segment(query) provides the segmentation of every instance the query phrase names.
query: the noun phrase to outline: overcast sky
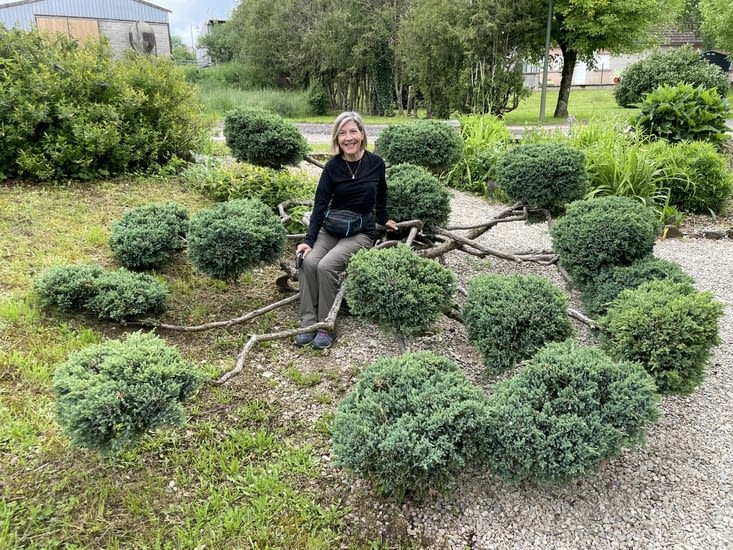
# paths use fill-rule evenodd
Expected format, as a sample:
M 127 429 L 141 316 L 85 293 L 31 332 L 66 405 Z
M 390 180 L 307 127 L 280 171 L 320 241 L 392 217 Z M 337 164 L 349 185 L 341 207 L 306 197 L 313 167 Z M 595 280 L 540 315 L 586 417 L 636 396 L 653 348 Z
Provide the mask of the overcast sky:
M 186 45 L 191 45 L 192 27 L 195 41 L 198 34 L 197 28 L 210 19 L 228 19 L 235 7 L 239 4 L 239 0 L 145 0 L 150 3 L 171 10 L 169 16 L 170 30 L 171 34 L 180 36 Z

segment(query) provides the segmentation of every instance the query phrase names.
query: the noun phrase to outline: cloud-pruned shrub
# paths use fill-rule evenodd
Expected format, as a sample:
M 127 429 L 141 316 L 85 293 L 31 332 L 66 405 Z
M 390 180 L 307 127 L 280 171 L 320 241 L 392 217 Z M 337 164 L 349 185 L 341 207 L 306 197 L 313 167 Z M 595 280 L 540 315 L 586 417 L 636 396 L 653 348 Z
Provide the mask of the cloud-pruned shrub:
M 514 377 L 499 383 L 489 398 L 490 419 L 485 444 L 488 465 L 500 477 L 511 482 L 518 482 L 525 479 L 548 484 L 562 484 L 597 470 L 604 461 L 618 456 L 624 447 L 631 447 L 644 441 L 646 429 L 658 416 L 658 398 L 654 382 L 640 364 L 626 361 L 614 362 L 597 348 L 579 345 L 569 340 L 565 342 L 549 344 L 537 352 Z
M 566 204 L 582 198 L 587 190 L 588 178 L 585 168 L 585 155 L 579 150 L 563 144 L 555 143 L 530 143 L 508 148 L 498 160 L 495 168 L 497 184 L 512 202 L 520 202 L 534 208 L 545 208 L 554 216 L 564 212 Z
M 168 292 L 168 285 L 145 273 L 136 273 L 123 268 L 110 272 L 95 264 L 66 264 L 50 267 L 34 279 L 34 287 L 44 305 L 53 306 L 64 312 L 92 314 L 101 320 L 108 320 L 122 322 L 141 316 L 158 313 L 164 310 Z
M 463 143 L 459 132 L 446 122 L 435 120 L 421 120 L 406 124 L 396 125 L 391 125 L 384 129 L 376 140 L 376 149 L 388 164 L 395 165 L 405 163 L 421 166 L 437 175 L 452 168 L 461 158 Z
M 567 270 L 577 284 L 582 285 L 591 280 L 602 271 L 618 265 L 628 265 L 641 258 L 651 255 L 659 229 L 659 224 L 654 210 L 629 197 L 606 196 L 588 200 L 576 201 L 568 205 L 565 215 L 556 221 L 550 230 L 554 250 L 559 254 L 561 266 Z
M 394 247 L 379 249 L 361 249 L 350 260 L 346 282 L 345 296 L 352 314 L 373 322 L 388 330 L 407 335 L 414 335 L 428 330 L 442 313 L 450 310 L 456 286 L 456 277 L 453 272 L 436 261 L 420 257 L 408 246 L 401 244 Z
M 627 266 L 616 266 L 600 272 L 593 280 L 584 285 L 581 291 L 581 300 L 587 314 L 596 317 L 604 315 L 609 307 L 622 291 L 639 287 L 640 285 L 653 280 L 665 280 L 676 283 L 693 283 L 693 279 L 676 263 L 650 256 L 638 260 Z
M 188 236 L 189 256 L 191 261 L 197 269 L 210 277 L 226 281 L 236 281 L 241 274 L 260 265 L 273 262 L 280 257 L 284 249 L 286 234 L 285 229 L 278 216 L 259 199 L 234 199 L 197 212 L 190 217 Z
M 158 268 L 167 262 L 174 253 L 183 250 L 186 245 L 185 239 L 188 223 L 188 214 L 185 209 L 174 203 L 151 204 L 133 208 L 125 212 L 119 221 L 112 225 L 109 244 L 115 258 L 122 266 L 135 270 Z
M 414 165 L 405 163 L 390 167 L 387 172 L 388 193 L 387 198 L 387 210 L 393 219 L 401 221 L 418 219 L 424 221 L 423 231 L 428 234 L 434 233 L 436 227 L 445 227 L 448 221 L 450 213 L 450 196 L 448 190 L 437 178 L 424 168 Z
M 470 282 L 463 310 L 463 317 L 467 328 L 469 340 L 476 345 L 482 354 L 487 371 L 494 373 L 500 372 L 531 356 L 534 352 L 548 342 L 564 340 L 573 334 L 573 328 L 567 315 L 567 298 L 561 290 L 551 284 L 547 279 L 535 276 L 486 274 L 478 276 Z
M 148 432 L 166 425 L 181 425 L 185 419 L 183 402 L 197 390 L 205 377 L 181 357 L 177 350 L 152 334 L 137 332 L 120 341 L 114 340 L 89 346 L 71 354 L 54 372 L 53 385 L 57 400 L 56 411 L 57 418 L 74 445 L 112 454 L 133 445 Z
M 448 359 L 428 352 L 409 352 L 400 356 L 380 358 L 363 371 L 355 387 L 339 404 L 333 426 L 333 450 L 338 464 L 373 483 L 381 494 L 401 498 L 407 495 L 420 497 L 434 490 L 440 491 L 450 487 L 457 473 L 463 468 L 476 462 L 480 457 L 486 434 L 487 418 L 486 397 L 480 389 L 469 382 L 460 369 Z
M 635 289 L 623 291 L 609 308 L 606 316 L 598 321 L 605 330 L 601 333 L 601 347 L 613 358 L 641 363 L 653 377 L 660 391 L 664 393 L 689 393 L 702 382 L 706 363 L 715 344 L 719 343 L 718 323 L 723 313 L 722 305 L 716 301 L 711 293 L 698 291 L 689 283 L 675 283 L 665 280 L 655 280 L 643 284 Z
M 255 108 L 240 108 L 224 113 L 224 135 L 233 155 L 238 161 L 273 168 L 281 168 L 287 165 L 296 165 L 303 160 L 308 150 L 308 146 L 305 138 L 295 126 L 273 112 Z

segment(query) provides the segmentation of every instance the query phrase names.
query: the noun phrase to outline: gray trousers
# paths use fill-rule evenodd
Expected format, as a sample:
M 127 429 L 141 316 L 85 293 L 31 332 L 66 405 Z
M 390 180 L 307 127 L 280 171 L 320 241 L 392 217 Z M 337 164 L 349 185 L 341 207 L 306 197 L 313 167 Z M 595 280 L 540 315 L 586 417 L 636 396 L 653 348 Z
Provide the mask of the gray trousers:
M 339 287 L 339 274 L 345 270 L 350 259 L 359 249 L 371 247 L 373 243 L 372 237 L 363 233 L 343 238 L 334 237 L 321 229 L 311 251 L 304 260 L 299 273 L 300 305 L 300 327 L 306 327 L 316 323 L 325 321 L 334 302 Z

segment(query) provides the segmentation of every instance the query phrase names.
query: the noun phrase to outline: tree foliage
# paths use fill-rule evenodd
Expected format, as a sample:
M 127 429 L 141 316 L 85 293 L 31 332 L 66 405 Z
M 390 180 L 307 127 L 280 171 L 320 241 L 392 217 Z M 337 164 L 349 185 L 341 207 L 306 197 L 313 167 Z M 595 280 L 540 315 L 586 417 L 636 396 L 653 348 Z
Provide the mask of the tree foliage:
M 702 20 L 701 28 L 705 37 L 718 49 L 729 52 L 733 52 L 733 4 L 728 0 L 699 0 L 699 9 Z

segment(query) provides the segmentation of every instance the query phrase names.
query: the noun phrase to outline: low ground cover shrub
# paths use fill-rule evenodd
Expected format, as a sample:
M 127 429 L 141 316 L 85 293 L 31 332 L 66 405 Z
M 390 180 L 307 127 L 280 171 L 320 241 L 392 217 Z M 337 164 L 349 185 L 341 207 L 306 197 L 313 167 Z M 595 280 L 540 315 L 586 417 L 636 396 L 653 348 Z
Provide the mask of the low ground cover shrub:
M 376 149 L 388 164 L 394 165 L 408 163 L 424 167 L 434 174 L 438 175 L 442 172 L 450 169 L 460 160 L 463 144 L 460 135 L 457 130 L 445 122 L 436 120 L 421 120 L 406 124 L 396 125 L 390 125 L 381 132 L 375 143 Z
M 181 424 L 185 421 L 184 401 L 196 392 L 204 377 L 172 347 L 153 334 L 132 333 L 124 340 L 114 340 L 90 346 L 71 354 L 54 372 L 53 386 L 57 401 L 56 412 L 58 420 L 71 439 L 72 444 L 106 453 L 113 453 L 133 445 L 148 432 L 165 425 Z
M 427 169 L 414 165 L 405 163 L 390 167 L 387 173 L 388 192 L 387 197 L 387 210 L 393 219 L 402 221 L 418 219 L 424 222 L 423 231 L 428 234 L 433 234 L 436 227 L 445 227 L 448 221 L 450 213 L 450 196 L 447 188 L 434 176 Z
M 470 283 L 463 310 L 463 318 L 467 327 L 469 340 L 477 346 L 482 353 L 487 371 L 494 373 L 500 372 L 531 356 L 534 352 L 548 342 L 564 340 L 573 334 L 573 328 L 567 316 L 567 297 L 546 279 L 541 277 L 516 275 L 509 276 L 490 274 L 478 276 Z
M 409 352 L 397 357 L 380 358 L 363 371 L 355 387 L 339 404 L 333 424 L 333 450 L 338 464 L 373 483 L 381 494 L 402 498 L 406 495 L 423 496 L 434 490 L 443 490 L 451 486 L 455 476 L 461 469 L 478 461 L 486 435 L 487 417 L 486 398 L 482 391 L 471 383 L 453 362 L 429 352 Z
M 272 168 L 281 168 L 287 165 L 296 165 L 302 161 L 308 150 L 308 146 L 305 138 L 295 126 L 274 113 L 260 109 L 250 108 L 240 108 L 225 113 L 224 120 L 224 135 L 234 157 L 239 161 Z
M 517 375 L 498 384 L 489 399 L 490 416 L 485 449 L 489 466 L 497 475 L 510 482 L 518 482 L 526 479 L 541 483 L 562 484 L 597 470 L 603 462 L 619 455 L 623 448 L 644 442 L 646 427 L 658 417 L 657 395 L 654 382 L 640 364 L 626 361 L 614 362 L 599 349 L 567 341 L 547 345 L 536 353 Z
M 303 171 L 296 171 L 275 169 L 242 162 L 231 162 L 219 157 L 210 157 L 201 159 L 184 170 L 181 175 L 185 183 L 218 201 L 237 199 L 257 198 L 274 210 L 282 202 L 292 199 L 305 199 L 312 200 L 315 191 L 317 180 Z
M 377 249 L 362 249 L 353 256 L 349 264 L 345 295 L 351 313 L 366 319 L 392 331 L 407 335 L 414 335 L 428 330 L 442 313 L 450 310 L 453 295 L 456 289 L 456 276 L 452 271 L 433 260 L 419 257 L 409 246 L 401 244 L 391 248 Z
M 730 87 L 725 73 L 716 65 L 710 63 L 701 56 L 699 52 L 688 46 L 684 46 L 666 51 L 659 51 L 626 67 L 621 76 L 621 80 L 614 88 L 614 95 L 619 106 L 626 107 L 640 103 L 646 95 L 661 85 L 665 84 L 674 86 L 681 82 L 706 88 L 715 88 L 722 99 L 726 97 Z
M 693 283 L 693 279 L 677 264 L 669 261 L 649 256 L 640 259 L 627 266 L 616 266 L 602 271 L 582 288 L 581 298 L 585 311 L 590 315 L 596 317 L 604 315 L 609 307 L 622 291 L 639 287 L 640 285 L 653 280 L 665 280 L 672 283 Z
M 495 168 L 497 183 L 512 202 L 520 202 L 534 208 L 545 208 L 554 216 L 563 212 L 566 204 L 582 198 L 585 194 L 588 180 L 585 168 L 585 155 L 580 151 L 564 144 L 552 143 L 522 144 L 508 148 L 498 160 Z
M 234 199 L 197 212 L 190 217 L 188 237 L 189 257 L 196 268 L 210 277 L 227 281 L 236 281 L 242 273 L 260 265 L 272 262 L 279 258 L 284 249 L 286 234 L 285 229 L 278 216 L 266 205 L 258 199 Z
M 653 377 L 661 393 L 689 393 L 702 382 L 706 363 L 715 344 L 719 343 L 718 322 L 723 313 L 722 305 L 715 301 L 711 293 L 698 291 L 689 283 L 675 283 L 664 280 L 656 280 L 642 284 L 636 289 L 623 291 L 608 309 L 607 315 L 599 320 L 599 324 L 605 329 L 601 336 L 601 346 L 613 358 L 641 363 Z
M 109 244 L 115 258 L 124 267 L 135 270 L 157 268 L 167 262 L 173 253 L 183 250 L 186 245 L 185 239 L 188 223 L 188 213 L 184 208 L 174 203 L 152 204 L 131 209 L 125 212 L 120 220 L 112 225 Z
M 729 139 L 727 135 L 726 119 L 728 115 L 729 105 L 726 99 L 720 97 L 716 90 L 682 83 L 675 85 L 663 85 L 655 89 L 644 97 L 640 112 L 633 121 L 639 130 L 645 134 L 674 143 L 684 141 L 703 141 L 718 145 Z
M 565 216 L 557 220 L 550 230 L 554 250 L 559 254 L 561 266 L 567 270 L 577 284 L 582 285 L 593 280 L 596 275 L 602 271 L 618 265 L 628 265 L 641 258 L 651 255 L 660 226 L 652 209 L 629 197 L 608 196 L 586 200 L 576 201 L 568 205 Z
M 123 268 L 113 271 L 106 271 L 100 266 L 92 264 L 69 264 L 50 267 L 34 279 L 34 286 L 43 304 L 57 307 L 62 311 L 70 313 L 90 313 L 100 319 L 121 322 L 137 317 L 162 312 L 169 292 L 166 284 L 144 273 L 135 273 Z

